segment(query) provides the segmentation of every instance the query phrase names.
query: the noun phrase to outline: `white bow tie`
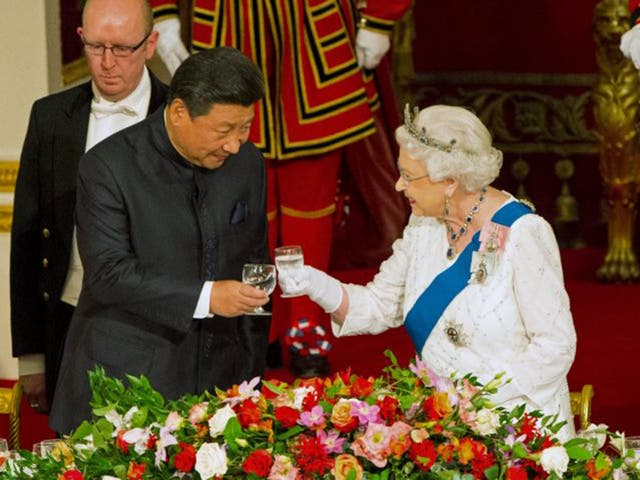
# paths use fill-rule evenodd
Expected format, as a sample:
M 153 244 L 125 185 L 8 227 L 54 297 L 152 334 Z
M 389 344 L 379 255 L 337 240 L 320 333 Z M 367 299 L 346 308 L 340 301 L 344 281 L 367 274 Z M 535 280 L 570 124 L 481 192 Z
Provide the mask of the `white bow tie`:
M 118 113 L 130 116 L 136 116 L 137 112 L 129 105 L 113 103 L 107 104 L 103 103 L 99 103 L 92 99 L 91 110 L 94 115 L 98 118 L 102 118 L 114 114 L 118 114 Z

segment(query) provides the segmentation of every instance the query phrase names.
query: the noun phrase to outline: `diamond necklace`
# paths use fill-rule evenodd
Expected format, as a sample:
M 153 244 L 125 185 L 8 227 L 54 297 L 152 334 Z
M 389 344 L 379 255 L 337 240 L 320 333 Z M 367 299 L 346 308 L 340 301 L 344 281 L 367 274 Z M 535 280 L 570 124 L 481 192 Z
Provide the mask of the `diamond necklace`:
M 480 191 L 480 195 L 468 214 L 466 215 L 464 223 L 457 232 L 454 232 L 448 221 L 449 209 L 449 200 L 447 196 L 445 196 L 444 212 L 444 221 L 446 228 L 448 245 L 446 256 L 448 260 L 452 260 L 457 255 L 457 251 L 454 246 L 455 242 L 466 234 L 475 215 L 479 210 L 480 205 L 485 199 L 485 195 L 487 191 L 487 187 L 483 187 Z

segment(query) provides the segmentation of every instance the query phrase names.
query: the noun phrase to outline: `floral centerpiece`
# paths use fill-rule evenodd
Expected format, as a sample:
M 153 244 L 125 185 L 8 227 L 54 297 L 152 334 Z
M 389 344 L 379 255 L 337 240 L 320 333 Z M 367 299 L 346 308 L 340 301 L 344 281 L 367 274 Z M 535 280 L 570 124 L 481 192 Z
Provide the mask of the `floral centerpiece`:
M 502 383 L 500 375 L 483 387 L 470 375 L 458 379 L 437 377 L 418 359 L 407 368 L 400 367 L 392 353 L 386 352 L 391 362 L 379 378 L 364 378 L 345 371 L 332 377 L 302 380 L 290 385 L 275 381 L 259 383 L 258 378 L 224 391 L 187 396 L 168 403 L 144 378 L 128 377 L 128 386 L 97 369 L 91 373 L 93 420 L 82 425 L 45 459 L 22 451 L 22 458 L 9 460 L 0 478 L 22 478 L 67 480 L 218 479 L 283 480 L 316 479 L 360 480 L 427 479 L 470 480 L 474 478 L 520 480 L 537 478 L 640 479 L 640 460 L 632 451 L 610 456 L 602 450 L 608 432 L 594 426 L 583 435 L 562 444 L 555 437 L 563 423 L 521 406 L 511 409 L 493 408 L 488 398 Z M 611 441 L 621 443 L 620 435 L 612 435 Z

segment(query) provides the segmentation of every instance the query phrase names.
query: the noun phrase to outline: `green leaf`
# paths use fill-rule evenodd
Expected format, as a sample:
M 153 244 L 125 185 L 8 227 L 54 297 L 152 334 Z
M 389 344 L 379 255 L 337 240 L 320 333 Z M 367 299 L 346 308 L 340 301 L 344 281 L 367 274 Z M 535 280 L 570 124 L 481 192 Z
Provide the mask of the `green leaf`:
M 263 379 L 262 384 L 265 386 L 272 392 L 278 394 L 286 393 L 288 390 L 282 386 L 276 385 L 273 383 Z
M 521 418 L 523 415 L 525 411 L 526 407 L 524 404 L 516 406 L 512 409 L 510 415 L 514 418 Z
M 513 449 L 513 454 L 515 458 L 525 458 L 529 455 L 526 449 L 522 443 L 518 442 L 514 444 Z
M 499 478 L 500 474 L 500 469 L 498 465 L 492 465 L 494 466 L 488 468 L 484 470 L 484 474 L 487 479 L 488 480 L 494 480 Z
M 389 360 L 394 367 L 398 367 L 399 365 L 396 357 L 393 352 L 389 349 L 386 349 L 384 352 L 384 356 L 389 359 Z
M 131 420 L 132 427 L 143 427 L 146 425 L 146 421 L 148 416 L 149 410 L 146 406 L 141 406 L 139 410 L 134 413 Z
M 127 466 L 119 464 L 119 465 L 114 466 L 113 470 L 114 472 L 117 477 L 124 480 L 126 477 L 127 470 Z
M 89 422 L 85 420 L 78 427 L 72 434 L 70 437 L 72 441 L 78 441 L 86 437 L 91 434 L 92 430 L 92 426 Z
M 233 453 L 240 453 L 240 448 L 236 441 L 237 439 L 241 439 L 245 438 L 243 430 L 237 418 L 238 417 L 231 417 L 228 421 L 225 427 L 223 434 L 225 441 L 229 448 Z
M 305 430 L 305 428 L 299 425 L 297 425 L 289 429 L 284 432 L 277 435 L 277 440 L 282 441 L 290 438 L 299 434 L 303 431 Z
M 595 464 L 596 470 L 601 470 L 609 467 L 610 463 L 609 459 L 601 452 L 599 452 L 596 458 Z
M 579 460 L 588 460 L 593 458 L 593 454 L 588 450 L 584 448 L 577 446 L 573 446 L 571 447 L 565 447 L 568 455 L 570 459 Z

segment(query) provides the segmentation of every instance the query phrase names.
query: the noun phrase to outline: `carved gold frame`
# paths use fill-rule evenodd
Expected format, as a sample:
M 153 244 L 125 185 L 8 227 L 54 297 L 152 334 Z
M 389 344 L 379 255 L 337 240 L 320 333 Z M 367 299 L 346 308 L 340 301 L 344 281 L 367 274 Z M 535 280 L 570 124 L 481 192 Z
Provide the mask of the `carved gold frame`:
M 19 165 L 19 161 L 0 161 L 0 193 L 9 193 L 14 191 L 18 172 Z M 0 205 L 0 233 L 5 233 L 10 232 L 11 228 L 13 209 L 13 205 Z

